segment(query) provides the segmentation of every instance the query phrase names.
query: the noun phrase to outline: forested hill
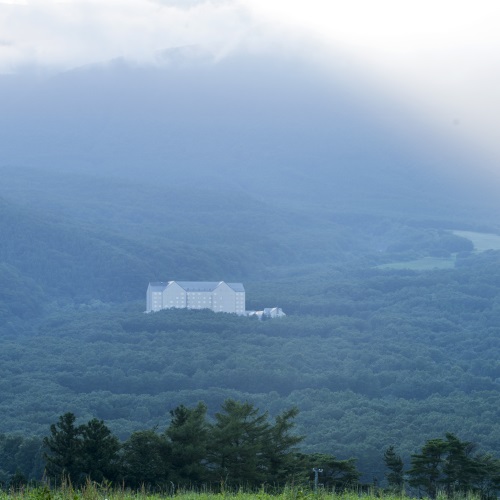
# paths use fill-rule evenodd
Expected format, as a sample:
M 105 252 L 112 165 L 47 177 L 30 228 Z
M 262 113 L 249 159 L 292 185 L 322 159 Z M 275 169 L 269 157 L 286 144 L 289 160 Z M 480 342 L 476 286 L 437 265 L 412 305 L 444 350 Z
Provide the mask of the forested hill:
M 229 61 L 219 66 L 194 71 L 163 68 L 141 72 L 124 64 L 85 68 L 25 87 L 3 106 L 0 177 L 0 274 L 1 432 L 41 435 L 61 415 L 70 410 L 81 419 L 103 418 L 122 439 L 134 430 L 164 424 L 172 407 L 204 401 L 214 409 L 225 399 L 248 400 L 275 415 L 295 405 L 301 410 L 296 420 L 307 450 L 357 458 L 364 475 L 378 472 L 383 448 L 394 443 L 406 458 L 427 439 L 450 432 L 499 455 L 499 348 L 500 260 L 497 242 L 499 230 L 498 180 L 480 173 L 464 154 L 430 139 L 432 134 L 416 126 L 388 129 L 387 115 L 403 126 L 405 118 L 382 103 L 368 109 L 338 80 L 333 87 L 317 83 L 312 73 L 294 79 L 285 67 L 267 63 L 242 68 Z M 206 312 L 173 311 L 144 315 L 147 282 L 170 279 L 244 282 L 249 310 L 278 305 L 289 315 L 282 321 L 260 321 Z M 473 238 L 486 240 L 479 250 Z
M 306 231 L 312 217 L 277 209 L 242 193 L 218 192 L 210 189 L 194 188 L 157 187 L 95 176 L 74 176 L 20 169 L 2 169 L 0 229 L 3 239 L 0 249 L 0 260 L 14 272 L 32 280 L 46 298 L 78 303 L 93 300 L 117 302 L 144 297 L 148 281 L 167 279 L 223 279 L 230 281 L 259 276 L 270 265 L 284 261 L 311 261 L 315 255 L 306 255 L 315 245 L 295 231 L 302 225 Z
M 337 208 L 335 200 L 321 208 L 313 204 L 300 205 L 291 197 L 287 204 L 256 192 L 249 194 L 240 189 L 204 187 L 154 185 L 104 176 L 62 173 L 16 168 L 3 168 L 0 190 L 0 229 L 3 236 L 0 257 L 5 273 L 18 276 L 22 283 L 31 283 L 39 305 L 44 300 L 83 303 L 95 300 L 114 302 L 143 298 L 148 281 L 171 279 L 253 281 L 303 272 L 310 266 L 371 266 L 395 261 L 428 256 L 444 256 L 473 249 L 470 242 L 451 233 L 452 228 L 494 230 L 496 217 L 492 211 L 489 218 L 474 219 L 474 212 L 463 218 L 453 212 L 453 205 L 446 211 L 437 210 L 432 218 L 416 213 L 411 217 L 403 217 L 395 207 L 393 213 L 362 211 L 353 197 L 349 207 Z M 32 306 L 27 304 L 27 315 Z
M 444 241 L 438 230 L 467 229 L 494 232 L 499 229 L 496 180 L 487 176 L 465 152 L 442 142 L 385 98 L 367 103 L 360 84 L 353 86 L 341 72 L 328 78 L 311 65 L 298 74 L 293 61 L 249 57 L 245 62 L 228 58 L 215 65 L 169 64 L 145 70 L 121 61 L 82 68 L 36 81 L 23 76 L 0 77 L 0 85 L 12 98 L 5 102 L 0 121 L 3 125 L 0 195 L 4 200 L 1 224 L 10 224 L 0 258 L 22 275 L 34 280 L 51 296 L 65 296 L 80 302 L 92 300 L 117 301 L 140 297 L 149 280 L 192 279 L 247 281 L 272 276 L 276 268 L 356 262 L 376 264 L 410 256 L 419 257 L 436 251 L 457 252 L 464 247 Z
M 328 75 L 312 65 L 292 59 L 285 61 L 270 57 L 248 57 L 243 61 L 229 57 L 214 65 L 184 61 L 152 68 L 140 68 L 121 60 L 82 68 L 34 81 L 22 76 L 0 76 L 0 88 L 11 98 L 4 103 L 0 120 L 4 133 L 0 139 L 3 154 L 0 166 L 29 167 L 132 179 L 139 183 L 160 186 L 167 192 L 182 185 L 190 191 L 197 187 L 209 188 L 217 194 L 246 193 L 253 198 L 260 195 L 286 206 L 302 209 L 311 204 L 319 211 L 333 209 L 338 213 L 381 213 L 432 218 L 437 216 L 482 217 L 495 205 L 495 188 L 486 174 L 480 157 L 436 134 L 383 95 L 367 97 L 372 91 L 358 81 L 351 81 L 341 68 Z
M 299 407 L 298 432 L 307 436 L 301 447 L 304 451 L 330 453 L 342 459 L 354 457 L 366 481 L 375 475 L 382 479 L 382 449 L 394 444 L 406 459 L 426 440 L 449 431 L 478 444 L 485 450 L 497 455 L 500 448 L 499 418 L 500 398 L 500 341 L 498 333 L 500 284 L 498 253 L 466 258 L 457 269 L 427 272 L 375 270 L 344 274 L 323 272 L 277 284 L 271 291 L 282 299 L 288 318 L 265 322 L 206 311 L 165 311 L 145 316 L 143 303 L 117 306 L 99 303 L 56 311 L 41 321 L 33 334 L 2 334 L 1 360 L 3 432 L 43 435 L 63 411 L 71 411 L 83 421 L 96 417 L 105 420 L 120 438 L 125 439 L 133 430 L 167 426 L 168 411 L 180 404 L 191 406 L 202 400 L 214 411 L 228 398 L 250 402 L 274 415 L 293 406 Z M 258 299 L 270 295 L 265 283 L 251 285 L 251 294 Z

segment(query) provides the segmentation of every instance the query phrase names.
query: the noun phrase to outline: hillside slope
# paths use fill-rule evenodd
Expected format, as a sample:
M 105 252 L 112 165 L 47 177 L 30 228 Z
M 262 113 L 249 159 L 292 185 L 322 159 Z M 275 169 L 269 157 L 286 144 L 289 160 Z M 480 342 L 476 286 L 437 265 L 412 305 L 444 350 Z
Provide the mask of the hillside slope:
M 166 191 L 182 186 L 187 192 L 200 187 L 218 193 L 241 193 L 299 210 L 312 206 L 317 211 L 398 214 L 405 217 L 440 218 L 457 216 L 470 221 L 488 218 L 491 210 L 498 211 L 495 193 L 499 181 L 485 175 L 478 156 L 438 136 L 384 95 L 377 95 L 369 85 L 340 70 L 327 74 L 302 61 L 247 57 L 244 61 L 228 58 L 216 64 L 193 64 L 189 61 L 150 68 L 141 68 L 119 61 L 81 68 L 46 79 L 30 80 L 22 76 L 0 77 L 0 86 L 12 98 L 5 102 L 0 122 L 4 131 L 0 143 L 3 152 L 1 166 L 29 167 L 133 179 L 141 184 L 160 186 Z
M 132 430 L 167 426 L 169 410 L 180 404 L 193 405 L 202 400 L 208 404 L 212 416 L 225 398 L 250 401 L 274 415 L 294 405 L 300 409 L 298 431 L 307 436 L 302 447 L 308 451 L 332 453 L 342 458 L 357 457 L 360 469 L 370 477 L 382 468 L 382 449 L 394 444 L 406 458 L 426 440 L 450 432 L 480 444 L 484 450 L 497 454 L 500 446 L 499 428 L 500 388 L 498 321 L 500 317 L 499 252 L 465 257 L 455 270 L 422 272 L 374 270 L 320 272 L 275 284 L 273 291 L 289 314 L 284 320 L 262 321 L 206 311 L 165 311 L 145 316 L 141 304 L 131 303 L 115 306 L 98 303 L 55 311 L 30 334 L 3 335 L 1 342 L 3 431 L 44 434 L 61 413 L 72 410 L 83 422 L 93 417 L 103 418 L 120 437 L 126 438 Z M 271 296 L 264 283 L 252 286 L 253 297 Z
M 500 276 L 498 252 L 473 253 L 471 242 L 450 230 L 500 232 L 498 180 L 478 174 L 469 157 L 441 142 L 383 100 L 370 106 L 360 97 L 362 84 L 350 89 L 343 78 L 322 84 L 315 73 L 299 73 L 290 66 L 261 60 L 244 67 L 229 59 L 219 65 L 201 68 L 163 67 L 141 71 L 122 62 L 85 68 L 21 87 L 0 77 L 0 85 L 15 92 L 0 116 L 2 160 L 0 167 L 0 327 L 2 432 L 44 433 L 62 412 L 73 411 L 82 419 L 103 418 L 123 438 L 135 429 L 164 425 L 173 406 L 205 400 L 213 412 L 224 398 L 247 399 L 274 414 L 294 404 L 301 410 L 299 422 L 307 450 L 357 457 L 364 473 L 376 473 L 383 447 L 396 443 L 406 457 L 426 440 L 448 431 L 498 454 Z M 246 286 L 248 309 L 280 305 L 289 316 L 283 321 L 268 322 L 202 312 L 174 311 L 143 315 L 148 280 L 241 280 Z M 427 258 L 446 259 L 449 270 L 392 270 L 389 266 Z

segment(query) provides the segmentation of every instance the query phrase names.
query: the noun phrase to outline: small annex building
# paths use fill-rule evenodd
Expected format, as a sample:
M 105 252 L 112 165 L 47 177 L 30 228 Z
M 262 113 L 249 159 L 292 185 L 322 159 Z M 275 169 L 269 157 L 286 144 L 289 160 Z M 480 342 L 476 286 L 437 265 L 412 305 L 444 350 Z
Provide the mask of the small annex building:
M 278 307 L 271 308 L 265 308 L 260 311 L 246 311 L 246 315 L 252 317 L 256 317 L 260 320 L 265 319 L 269 319 L 282 318 L 286 316 L 282 309 Z
M 167 282 L 150 282 L 147 291 L 147 307 L 146 312 L 155 312 L 164 309 L 176 308 L 197 309 L 209 309 L 215 312 L 235 313 L 241 315 L 245 315 L 245 291 L 242 283 L 208 282 L 169 281 Z

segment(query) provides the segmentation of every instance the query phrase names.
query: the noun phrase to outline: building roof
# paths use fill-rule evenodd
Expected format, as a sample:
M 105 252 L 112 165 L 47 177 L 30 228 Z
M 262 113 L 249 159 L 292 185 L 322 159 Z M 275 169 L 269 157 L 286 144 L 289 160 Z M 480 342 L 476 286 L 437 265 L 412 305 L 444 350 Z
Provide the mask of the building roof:
M 150 282 L 149 285 L 149 287 L 154 288 L 159 288 L 164 289 L 167 285 L 167 283 L 165 282 Z
M 226 284 L 236 292 L 246 292 L 242 283 L 228 283 Z
M 217 282 L 196 282 L 178 281 L 174 283 L 176 283 L 180 286 L 185 290 L 189 292 L 203 292 L 212 291 L 216 289 L 220 284 L 224 283 L 223 281 Z M 244 286 L 240 283 L 225 283 L 236 292 L 244 292 Z
M 170 283 L 175 283 L 182 287 L 185 291 L 190 292 L 209 292 L 213 291 L 220 285 L 225 282 L 221 281 L 217 282 L 201 282 L 179 281 L 169 281 L 168 283 L 164 282 L 150 282 L 149 285 L 150 287 L 159 289 L 164 290 Z M 225 283 L 236 292 L 243 292 L 245 291 L 242 283 Z

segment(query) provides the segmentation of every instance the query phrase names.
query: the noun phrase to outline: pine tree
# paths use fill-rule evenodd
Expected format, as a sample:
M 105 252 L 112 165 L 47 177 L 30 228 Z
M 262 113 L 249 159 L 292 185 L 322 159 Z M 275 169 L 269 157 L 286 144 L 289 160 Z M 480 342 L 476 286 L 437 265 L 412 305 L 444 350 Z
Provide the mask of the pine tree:
M 92 419 L 87 424 L 80 426 L 80 431 L 82 438 L 79 461 L 82 473 L 88 478 L 94 481 L 101 482 L 105 479 L 111 481 L 115 481 L 118 476 L 118 452 L 120 448 L 120 444 L 118 440 L 111 432 L 102 420 Z
M 81 472 L 79 464 L 79 460 L 82 443 L 80 427 L 75 426 L 76 416 L 69 412 L 59 417 L 58 423 L 50 425 L 50 436 L 44 438 L 43 443 L 50 453 L 45 453 L 44 457 L 46 461 L 46 472 L 49 478 L 57 483 L 66 478 L 74 482 L 79 482 Z
M 384 460 L 386 467 L 391 471 L 385 474 L 390 489 L 398 493 L 402 493 L 404 486 L 404 466 L 402 458 L 395 452 L 394 446 L 391 445 L 385 450 L 384 455 Z
M 475 446 L 469 442 L 462 442 L 454 434 L 446 433 L 447 451 L 447 456 L 443 466 L 443 473 L 444 477 L 442 482 L 448 495 L 456 493 L 466 493 L 473 490 L 475 480 L 479 470 L 479 465 L 472 455 Z
M 497 492 L 500 488 L 500 461 L 489 456 L 482 456 L 473 453 L 475 447 L 472 443 L 460 441 L 455 435 L 448 433 L 445 440 L 439 439 L 434 439 L 427 441 L 420 454 L 411 455 L 412 468 L 407 472 L 410 476 L 410 485 L 420 488 L 433 499 L 441 488 L 449 497 L 458 494 L 477 493 L 483 498 L 495 497 Z
M 500 460 L 488 454 L 484 455 L 480 455 L 475 457 L 476 462 L 478 467 L 477 472 L 474 491 L 478 493 L 483 499 L 497 499 L 500 488 Z
M 172 418 L 170 425 L 166 431 L 166 435 L 170 441 L 171 451 L 171 475 L 170 480 L 176 484 L 185 486 L 198 484 L 206 479 L 207 472 L 205 464 L 207 456 L 209 426 L 206 420 L 207 406 L 203 403 L 199 403 L 195 408 L 189 409 L 182 405 L 169 412 Z
M 411 456 L 411 467 L 408 473 L 410 477 L 409 481 L 410 485 L 418 488 L 422 488 L 424 492 L 432 498 L 435 498 L 439 488 L 442 483 L 443 475 L 442 468 L 447 452 L 447 443 L 441 439 L 433 439 L 426 442 L 420 454 L 415 454 Z
M 295 425 L 293 419 L 298 415 L 298 408 L 291 408 L 276 417 L 274 425 L 269 429 L 268 436 L 264 443 L 265 447 L 266 458 L 268 462 L 267 477 L 265 481 L 284 484 L 297 472 L 298 464 L 295 448 L 305 437 L 294 435 L 291 432 Z
M 259 414 L 259 410 L 248 402 L 242 403 L 229 399 L 222 404 L 222 411 L 215 415 L 216 422 L 210 434 L 210 443 L 209 458 L 213 479 L 238 486 L 252 486 L 260 484 L 266 479 L 266 472 L 268 465 L 264 452 L 265 442 L 269 435 L 269 425 L 267 421 L 268 417 L 267 413 Z
M 169 480 L 170 446 L 165 436 L 157 434 L 155 430 L 138 431 L 133 433 L 123 446 L 123 466 L 122 471 L 125 484 L 130 487 L 135 488 L 145 487 L 148 488 L 166 488 L 169 484 Z

